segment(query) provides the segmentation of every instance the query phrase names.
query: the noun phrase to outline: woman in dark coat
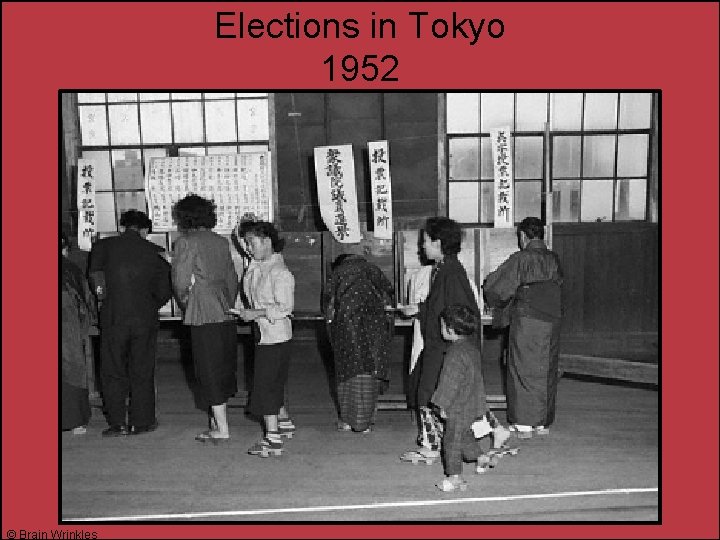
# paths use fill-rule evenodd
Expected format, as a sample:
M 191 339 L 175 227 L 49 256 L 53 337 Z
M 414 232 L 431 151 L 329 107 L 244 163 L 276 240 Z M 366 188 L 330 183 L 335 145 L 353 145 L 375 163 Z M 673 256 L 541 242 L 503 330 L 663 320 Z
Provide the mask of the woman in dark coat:
M 61 337 L 62 365 L 62 399 L 61 430 L 73 429 L 75 433 L 83 433 L 91 415 L 89 400 L 87 376 L 87 355 L 90 327 L 97 324 L 97 314 L 95 302 L 82 271 L 67 258 L 69 243 L 67 237 L 61 235 L 61 285 L 62 333 Z
M 333 351 L 338 395 L 339 415 L 338 430 L 345 431 L 369 432 L 374 419 L 378 396 L 382 385 L 388 381 L 391 328 L 384 308 L 392 302 L 393 286 L 378 267 L 359 255 L 343 254 L 336 259 L 328 288 L 330 295 L 327 310 L 331 342 Z

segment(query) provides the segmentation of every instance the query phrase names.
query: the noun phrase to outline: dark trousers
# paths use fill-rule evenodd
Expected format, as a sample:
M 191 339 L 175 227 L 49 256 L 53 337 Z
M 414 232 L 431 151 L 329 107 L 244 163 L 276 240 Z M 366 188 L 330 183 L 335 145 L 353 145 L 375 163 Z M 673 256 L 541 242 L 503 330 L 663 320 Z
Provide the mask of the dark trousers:
M 477 441 L 471 428 L 472 421 L 466 418 L 448 417 L 446 421 L 442 447 L 442 452 L 445 475 L 458 475 L 462 473 L 463 461 L 476 461 L 482 452 L 479 441 Z
M 429 406 L 433 394 L 437 386 L 443 363 L 445 351 L 447 347 L 445 342 L 434 343 L 426 341 L 421 355 L 410 377 L 409 400 L 410 407 L 414 409 L 425 406 Z
M 288 376 L 291 353 L 291 346 L 289 342 L 270 345 L 257 345 L 255 351 L 253 385 L 248 407 L 250 413 L 257 416 L 276 415 L 285 403 L 285 392 Z
M 127 423 L 138 426 L 146 426 L 155 422 L 155 387 L 154 383 L 157 327 L 138 327 L 117 325 L 101 329 L 101 372 L 103 391 L 103 399 L 109 425 L 125 424 L 127 413 L 126 398 L 130 396 L 129 416 Z

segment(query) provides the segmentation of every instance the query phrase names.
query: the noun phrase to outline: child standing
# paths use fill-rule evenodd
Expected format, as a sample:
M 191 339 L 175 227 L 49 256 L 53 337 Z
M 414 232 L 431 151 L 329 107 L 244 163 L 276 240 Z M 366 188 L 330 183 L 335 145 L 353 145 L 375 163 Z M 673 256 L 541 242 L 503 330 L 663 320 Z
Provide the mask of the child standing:
M 450 305 L 441 312 L 440 321 L 442 337 L 451 343 L 446 352 L 437 388 L 432 397 L 432 403 L 440 409 L 440 416 L 445 419 L 445 428 L 442 449 L 445 480 L 435 485 L 443 491 L 466 490 L 467 484 L 462 478 L 463 459 L 476 461 L 482 453 L 479 443 L 471 427 L 477 418 L 488 418 L 485 389 L 481 369 L 481 356 L 474 335 L 478 327 L 478 318 L 472 310 L 463 305 Z

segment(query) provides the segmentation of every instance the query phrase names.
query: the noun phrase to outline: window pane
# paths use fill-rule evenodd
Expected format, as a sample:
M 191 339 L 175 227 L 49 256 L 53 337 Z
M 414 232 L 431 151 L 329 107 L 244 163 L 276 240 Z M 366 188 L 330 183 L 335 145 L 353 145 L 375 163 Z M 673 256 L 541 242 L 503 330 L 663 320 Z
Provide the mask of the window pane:
M 78 103 L 105 103 L 105 93 L 78 93 Z
M 615 220 L 645 220 L 646 206 L 646 180 L 623 180 L 617 181 L 615 212 Z
M 514 137 L 515 159 L 515 178 L 543 178 L 543 137 Z
M 517 105 L 516 122 L 516 131 L 541 131 L 545 129 L 545 124 L 547 121 L 547 93 L 518 93 L 516 96 Z
M 132 192 L 115 192 L 118 225 L 119 227 L 120 218 L 123 212 L 130 210 L 138 210 L 143 212 L 147 212 L 145 200 L 145 195 L 144 191 L 136 191 Z
M 97 227 L 98 233 L 107 232 L 113 232 L 117 231 L 117 226 L 115 218 L 115 206 L 113 192 L 108 192 L 106 193 L 96 193 L 96 205 Z
M 619 125 L 620 129 L 648 129 L 651 125 L 651 116 L 652 94 L 648 93 L 620 93 L 620 112 Z
M 615 93 L 587 93 L 585 101 L 585 114 L 584 129 L 615 129 L 617 122 L 617 99 L 618 95 Z
M 617 176 L 645 176 L 647 172 L 648 144 L 648 135 L 641 134 L 635 135 L 619 135 L 618 140 L 618 161 Z
M 109 103 L 126 102 L 132 102 L 137 101 L 138 97 L 138 93 L 108 93 L 107 97 Z
M 446 108 L 447 116 L 447 133 L 477 133 L 479 130 L 479 93 L 447 93 L 447 100 Z
M 181 103 L 172 103 L 172 109 L 174 132 L 174 138 L 176 143 L 198 142 L 204 142 L 202 111 L 200 102 L 185 102 Z
M 221 155 L 234 154 L 238 153 L 238 146 L 209 146 L 207 149 L 207 155 Z M 258 151 L 262 148 L 257 148 Z
M 601 181 L 584 181 L 582 186 L 581 207 L 582 222 L 593 221 L 612 221 L 613 201 L 613 180 L 603 180 Z
M 514 97 L 514 93 L 481 93 L 481 132 L 488 132 L 492 129 L 506 127 L 513 129 L 513 117 Z
M 268 96 L 268 93 L 238 93 L 235 95 L 239 98 L 244 97 L 264 97 Z
M 92 151 L 84 150 L 82 153 L 82 157 L 86 159 L 92 159 L 96 165 L 95 176 L 96 182 L 95 187 L 96 191 L 108 190 L 112 190 L 110 153 L 107 151 Z
M 82 144 L 85 146 L 102 146 L 108 144 L 107 122 L 105 106 L 79 106 L 79 112 Z
M 210 100 L 217 99 L 230 98 L 234 99 L 235 97 L 235 93 L 233 92 L 224 92 L 222 93 L 205 93 L 204 95 L 205 99 Z
M 583 177 L 612 177 L 613 175 L 615 156 L 615 136 L 611 135 L 605 135 L 601 136 L 584 136 L 583 166 Z
M 455 220 L 460 223 L 476 223 L 478 220 L 478 182 L 449 182 L 449 197 L 448 214 L 450 218 Z
M 253 140 L 261 140 L 269 138 L 268 102 L 266 99 L 256 100 L 237 100 L 237 107 L 238 140 L 242 141 Z
M 237 140 L 235 120 L 235 100 L 229 101 L 215 101 L 205 102 L 205 111 L 207 142 L 224 142 Z
M 185 147 L 178 149 L 178 156 L 205 156 L 206 152 L 205 147 Z
M 135 150 L 116 150 L 112 152 L 114 178 L 115 180 L 115 189 L 143 189 L 144 183 L 140 153 L 140 149 Z
M 169 100 L 169 93 L 140 93 L 139 96 L 140 101 L 158 101 Z
M 140 144 L 138 109 L 137 105 L 133 104 L 131 105 L 115 105 L 109 106 L 110 128 L 111 141 L 113 145 Z
M 540 218 L 542 214 L 542 182 L 516 182 L 514 191 L 515 195 L 514 204 L 514 221 L 518 222 L 527 217 L 532 216 Z
M 479 153 L 479 138 L 461 138 L 451 139 L 448 141 L 449 149 L 449 155 L 448 159 L 449 165 L 449 180 L 478 179 Z
M 269 151 L 269 145 L 265 144 L 259 144 L 257 145 L 239 145 L 238 150 L 240 153 L 245 152 L 252 152 Z
M 581 127 L 582 105 L 582 93 L 553 93 L 551 96 L 551 129 L 556 130 L 579 130 Z
M 171 95 L 173 100 L 199 100 L 201 97 L 201 93 L 195 93 L 193 92 L 189 93 L 185 93 L 179 92 L 181 93 L 172 93 Z
M 144 144 L 170 144 L 172 140 L 170 106 L 169 101 L 164 103 L 142 103 L 140 106 L 140 111 L 142 138 Z
M 481 182 L 480 191 L 481 189 L 480 202 L 480 223 L 494 223 L 494 182 Z
M 553 138 L 553 149 L 552 154 L 553 158 L 552 171 L 553 177 L 580 177 L 580 156 L 581 140 L 579 136 L 558 136 Z
M 485 137 L 481 139 L 481 179 L 494 179 L 494 164 L 492 158 L 492 143 L 491 138 Z
M 554 222 L 575 222 L 579 221 L 580 202 L 580 180 L 560 180 L 553 182 L 552 199 L 553 206 L 552 213 Z

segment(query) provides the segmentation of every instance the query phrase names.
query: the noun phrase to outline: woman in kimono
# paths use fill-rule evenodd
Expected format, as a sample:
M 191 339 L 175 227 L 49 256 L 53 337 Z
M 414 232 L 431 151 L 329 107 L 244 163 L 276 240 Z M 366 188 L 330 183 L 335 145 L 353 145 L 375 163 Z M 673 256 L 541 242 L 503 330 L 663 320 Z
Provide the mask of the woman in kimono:
M 384 308 L 392 303 L 393 286 L 378 267 L 359 255 L 343 254 L 336 259 L 328 288 L 330 295 L 327 310 L 330 337 L 333 351 L 339 411 L 338 431 L 370 432 L 374 420 L 378 396 L 383 386 L 389 379 L 389 359 L 392 328 Z
M 69 241 L 65 235 L 61 235 L 61 286 L 62 332 L 61 337 L 62 387 L 61 430 L 72 430 L 76 434 L 83 434 L 91 415 L 88 388 L 87 358 L 90 328 L 97 323 L 97 314 L 95 302 L 82 271 L 68 259 Z

